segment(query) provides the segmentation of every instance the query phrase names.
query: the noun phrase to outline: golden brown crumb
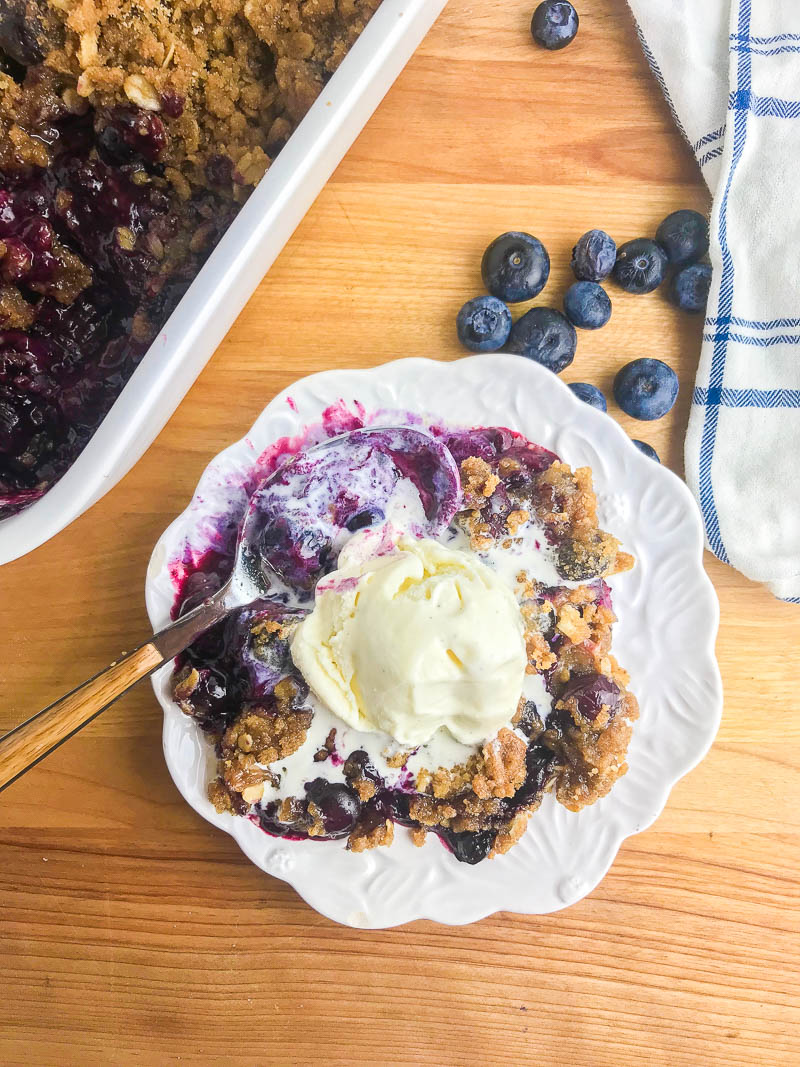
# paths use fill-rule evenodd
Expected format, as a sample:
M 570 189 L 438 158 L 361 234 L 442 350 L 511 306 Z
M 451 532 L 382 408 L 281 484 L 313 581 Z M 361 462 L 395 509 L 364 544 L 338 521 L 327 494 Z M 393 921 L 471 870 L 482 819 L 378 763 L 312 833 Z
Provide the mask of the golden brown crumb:
M 200 678 L 199 672 L 192 665 L 187 665 L 174 676 L 172 682 L 172 692 L 173 698 L 183 712 L 190 715 L 194 712 L 189 699 L 196 688 Z
M 107 107 L 133 105 L 163 122 L 170 136 L 162 159 L 167 177 L 182 196 L 187 188 L 210 185 L 230 193 L 256 184 L 299 120 L 303 117 L 379 5 L 380 0 L 206 0 L 74 0 L 42 0 L 28 6 L 47 12 L 44 20 L 27 19 L 27 27 L 38 39 L 48 69 L 58 73 L 66 101 L 89 101 L 101 115 Z M 21 163 L 47 164 L 47 148 L 15 125 L 0 139 Z
M 412 798 L 409 806 L 409 810 L 412 818 L 424 826 L 448 825 L 451 819 L 455 818 L 458 813 L 457 808 L 447 801 L 439 801 L 425 795 L 419 795 Z
M 303 744 L 313 715 L 309 710 L 272 712 L 259 706 L 254 706 L 249 710 L 245 710 L 226 731 L 222 740 L 221 750 L 224 757 L 231 757 L 240 753 L 253 753 L 258 762 L 268 764 L 289 756 Z
M 329 732 L 323 745 L 315 754 L 313 758 L 315 762 L 322 762 L 328 759 L 331 753 L 335 751 L 335 741 L 337 730 L 333 727 Z
M 313 801 L 308 801 L 307 812 L 310 823 L 305 826 L 306 831 L 309 837 L 322 836 L 325 832 L 325 828 L 321 810 L 318 807 Z
M 412 754 L 411 751 L 399 751 L 388 755 L 384 752 L 384 757 L 388 766 L 395 769 L 403 767 Z
M 558 630 L 571 641 L 575 644 L 580 644 L 590 636 L 591 629 L 578 608 L 570 602 L 559 608 L 556 625 Z
M 524 525 L 530 518 L 530 514 L 527 510 L 522 509 L 516 510 L 509 513 L 506 519 L 506 524 L 510 534 L 515 536 L 520 527 Z
M 493 473 L 488 463 L 478 457 L 469 457 L 462 461 L 460 468 L 462 488 L 466 506 L 479 509 L 494 492 L 500 482 L 499 477 Z
M 562 765 L 554 783 L 557 800 L 571 811 L 577 811 L 606 795 L 615 783 L 627 770 L 625 756 L 632 732 L 631 724 L 638 716 L 638 704 L 633 694 L 626 692 L 623 696 L 623 706 L 610 721 L 608 715 L 603 713 L 593 722 L 588 722 L 573 710 L 571 726 L 559 736 L 548 730 L 543 737 Z M 563 707 L 569 706 L 568 702 L 557 702 Z
M 489 854 L 489 858 L 493 858 L 497 855 L 504 854 L 510 850 L 521 838 L 527 828 L 528 821 L 535 808 L 539 806 L 538 803 L 533 807 L 518 813 L 506 824 L 500 829 L 495 839 L 493 847 Z
M 35 317 L 35 308 L 26 301 L 18 289 L 6 286 L 0 285 L 0 328 L 8 329 L 25 330 L 29 328 Z M 0 240 L 0 262 L 5 252 L 5 247 Z
M 495 543 L 488 523 L 483 520 L 480 510 L 473 510 L 462 513 L 458 518 L 458 523 L 470 537 L 470 547 L 475 553 L 490 549 Z
M 484 745 L 482 752 L 483 760 L 483 767 L 472 780 L 472 789 L 478 798 L 485 799 L 490 797 L 503 798 L 511 797 L 523 784 L 526 774 L 526 743 L 517 735 L 507 728 L 502 728 L 496 738 Z
M 625 572 L 631 570 L 635 565 L 635 557 L 626 552 L 618 551 L 613 565 L 613 569 L 607 572 L 607 576 Z
M 525 630 L 526 651 L 529 662 L 525 673 L 532 674 L 546 671 L 556 663 L 557 657 L 551 650 L 546 640 L 538 630 Z
M 522 465 L 516 458 L 505 456 L 499 460 L 498 467 L 499 473 L 501 477 L 505 478 L 514 473 L 518 472 L 522 469 Z
M 371 799 L 376 794 L 376 787 L 375 783 L 368 779 L 364 778 L 357 778 L 351 781 L 351 786 L 355 791 L 362 803 Z
M 356 826 L 348 838 L 348 848 L 356 853 L 383 846 L 387 847 L 392 844 L 394 837 L 394 824 L 389 818 L 370 828 Z
M 230 792 L 221 779 L 217 778 L 210 783 L 208 789 L 208 798 L 218 813 L 232 815 L 236 813 L 233 805 Z

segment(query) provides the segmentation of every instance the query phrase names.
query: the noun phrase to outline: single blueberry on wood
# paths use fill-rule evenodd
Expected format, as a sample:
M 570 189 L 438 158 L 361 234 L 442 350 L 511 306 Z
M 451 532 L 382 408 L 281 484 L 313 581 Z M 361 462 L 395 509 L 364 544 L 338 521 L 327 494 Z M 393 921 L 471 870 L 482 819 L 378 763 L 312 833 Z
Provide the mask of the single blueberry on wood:
M 591 330 L 599 329 L 606 325 L 611 316 L 612 308 L 610 299 L 602 286 L 594 282 L 584 281 L 578 281 L 568 288 L 564 298 L 564 309 L 568 318 L 576 327 Z
M 669 215 L 660 225 L 656 233 L 656 240 L 663 247 L 671 265 L 680 266 L 695 262 L 705 255 L 709 248 L 709 222 L 704 216 L 693 210 L 679 210 Z
M 573 248 L 571 266 L 575 277 L 579 280 L 599 282 L 610 275 L 616 262 L 617 248 L 613 239 L 604 230 L 592 229 L 582 236 Z
M 513 325 L 507 347 L 507 351 L 532 359 L 556 373 L 563 371 L 573 360 L 577 344 L 577 333 L 574 326 L 557 310 L 545 307 L 536 307 L 526 313 Z
M 704 311 L 706 307 L 712 279 L 712 269 L 709 264 L 701 263 L 695 263 L 683 268 L 676 273 L 670 284 L 669 294 L 672 301 L 677 307 L 686 312 L 696 314 Z
M 550 269 L 550 258 L 544 246 L 536 237 L 523 232 L 511 231 L 501 235 L 490 244 L 483 256 L 481 268 L 484 285 L 493 296 L 507 303 L 515 303 L 534 298 L 542 291 L 549 277 Z
M 627 415 L 642 420 L 649 421 L 661 418 L 671 410 L 677 397 L 679 385 L 677 375 L 667 364 L 660 360 L 651 358 L 640 358 L 625 365 L 618 373 L 614 382 L 614 396 L 618 405 Z
M 574 40 L 579 28 L 579 16 L 573 5 L 565 0 L 543 0 L 533 13 L 531 24 L 531 33 L 536 43 L 548 50 L 561 50 Z
M 625 243 L 619 248 L 613 274 L 615 281 L 626 291 L 639 296 L 655 291 L 664 279 L 668 263 L 667 255 L 658 243 L 648 238 L 639 238 Z
M 459 341 L 469 350 L 477 352 L 488 352 L 500 350 L 506 342 L 512 328 L 512 319 L 511 312 L 503 301 L 493 296 L 481 296 L 467 302 L 460 310 L 457 317 L 457 333 Z

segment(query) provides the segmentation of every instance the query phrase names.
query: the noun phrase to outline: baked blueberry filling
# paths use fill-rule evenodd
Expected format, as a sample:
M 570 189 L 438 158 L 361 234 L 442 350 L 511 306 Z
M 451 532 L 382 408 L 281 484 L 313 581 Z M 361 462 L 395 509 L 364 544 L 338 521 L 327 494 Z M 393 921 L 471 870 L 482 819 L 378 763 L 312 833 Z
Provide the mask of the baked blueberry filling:
M 599 529 L 589 470 L 572 471 L 551 452 L 502 427 L 457 431 L 432 428 L 459 464 L 461 498 L 452 524 L 440 538 L 501 568 L 506 555 L 524 624 L 528 673 L 515 715 L 497 735 L 441 764 L 436 747 L 385 746 L 392 738 L 353 730 L 322 706 L 293 661 L 291 647 L 299 617 L 268 601 L 239 613 L 205 634 L 176 664 L 172 690 L 181 709 L 196 719 L 216 748 L 219 772 L 208 792 L 218 810 L 249 818 L 273 836 L 320 841 L 345 839 L 352 852 L 392 843 L 395 824 L 409 829 L 417 845 L 431 832 L 462 862 L 473 864 L 512 848 L 547 791 L 573 811 L 603 796 L 626 769 L 624 757 L 637 709 L 624 672 L 609 653 L 614 616 L 606 576 L 633 565 L 614 537 Z M 413 454 L 391 455 L 391 468 L 381 464 L 392 449 L 379 441 L 373 455 L 337 456 L 341 471 L 321 469 L 311 481 L 305 470 L 302 494 L 289 474 L 281 492 L 305 501 L 284 517 L 277 496 L 269 540 L 301 601 L 336 566 L 342 545 L 398 521 L 397 500 L 404 482 L 413 489 L 421 516 L 442 487 L 431 486 Z M 176 566 L 177 610 L 189 610 L 230 572 L 233 538 L 222 535 L 223 546 Z M 314 526 L 322 511 L 327 514 L 324 544 Z M 220 530 L 235 528 L 235 517 L 220 517 Z M 338 492 L 347 483 L 347 499 Z

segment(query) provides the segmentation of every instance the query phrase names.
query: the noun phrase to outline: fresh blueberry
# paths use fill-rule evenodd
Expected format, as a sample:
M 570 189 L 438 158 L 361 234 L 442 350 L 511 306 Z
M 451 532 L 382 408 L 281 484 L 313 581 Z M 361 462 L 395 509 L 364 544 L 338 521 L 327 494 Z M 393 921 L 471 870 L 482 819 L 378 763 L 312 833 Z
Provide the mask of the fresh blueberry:
M 601 328 L 610 320 L 612 309 L 611 302 L 603 287 L 594 282 L 584 281 L 577 281 L 567 291 L 564 298 L 564 310 L 569 320 L 579 328 L 592 330 Z
M 490 244 L 483 256 L 481 269 L 484 285 L 492 295 L 507 303 L 515 303 L 534 298 L 542 291 L 549 277 L 550 261 L 547 251 L 538 239 L 527 233 L 512 231 L 501 235 Z
M 676 273 L 670 285 L 670 298 L 681 310 L 691 313 L 699 313 L 705 310 L 712 279 L 712 269 L 710 265 L 703 263 L 696 263 L 683 268 Z
M 499 350 L 506 342 L 511 331 L 512 321 L 511 313 L 503 301 L 493 296 L 481 296 L 467 302 L 460 310 L 457 317 L 457 332 L 459 340 L 469 350 L 477 352 L 489 352 Z
M 565 0 L 543 0 L 535 10 L 531 23 L 531 33 L 536 43 L 549 50 L 559 50 L 570 44 L 577 34 L 579 25 L 579 17 L 573 5 Z
M 614 381 L 614 396 L 619 406 L 626 414 L 638 419 L 648 421 L 661 418 L 671 410 L 677 397 L 679 385 L 677 375 L 667 364 L 660 360 L 651 358 L 640 358 L 625 365 L 617 374 Z
M 606 232 L 594 228 L 582 236 L 573 249 L 571 266 L 576 278 L 580 280 L 599 282 L 610 275 L 615 265 L 617 253 L 616 243 Z
M 603 412 L 607 411 L 607 402 L 605 396 L 599 388 L 589 383 L 572 383 L 568 386 L 578 398 L 587 404 Z
M 556 373 L 563 371 L 573 360 L 577 344 L 577 334 L 573 325 L 557 310 L 545 307 L 537 307 L 530 310 L 515 323 L 512 329 L 506 351 L 524 356 L 537 362 Z
M 638 439 L 633 439 L 632 442 L 640 452 L 657 463 L 661 462 L 657 452 L 652 446 Z
M 668 263 L 667 255 L 658 243 L 648 238 L 640 238 L 628 242 L 621 246 L 618 252 L 613 274 L 616 281 L 625 291 L 639 295 L 652 292 L 663 282 Z
M 709 248 L 709 224 L 705 217 L 693 210 L 679 210 L 669 215 L 659 226 L 656 235 L 657 242 L 664 248 L 671 265 L 680 266 L 695 262 L 705 255 Z

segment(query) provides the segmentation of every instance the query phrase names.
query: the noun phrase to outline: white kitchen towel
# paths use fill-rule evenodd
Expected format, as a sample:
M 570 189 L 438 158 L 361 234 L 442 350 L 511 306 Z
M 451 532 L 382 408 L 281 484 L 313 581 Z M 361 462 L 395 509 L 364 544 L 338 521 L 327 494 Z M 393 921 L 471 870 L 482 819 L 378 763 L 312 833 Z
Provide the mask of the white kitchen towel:
M 629 0 L 647 59 L 699 163 L 715 199 L 711 219 L 711 257 L 714 273 L 685 447 L 686 479 L 701 506 L 709 548 L 753 580 L 765 582 L 779 598 L 800 605 L 800 0 Z

